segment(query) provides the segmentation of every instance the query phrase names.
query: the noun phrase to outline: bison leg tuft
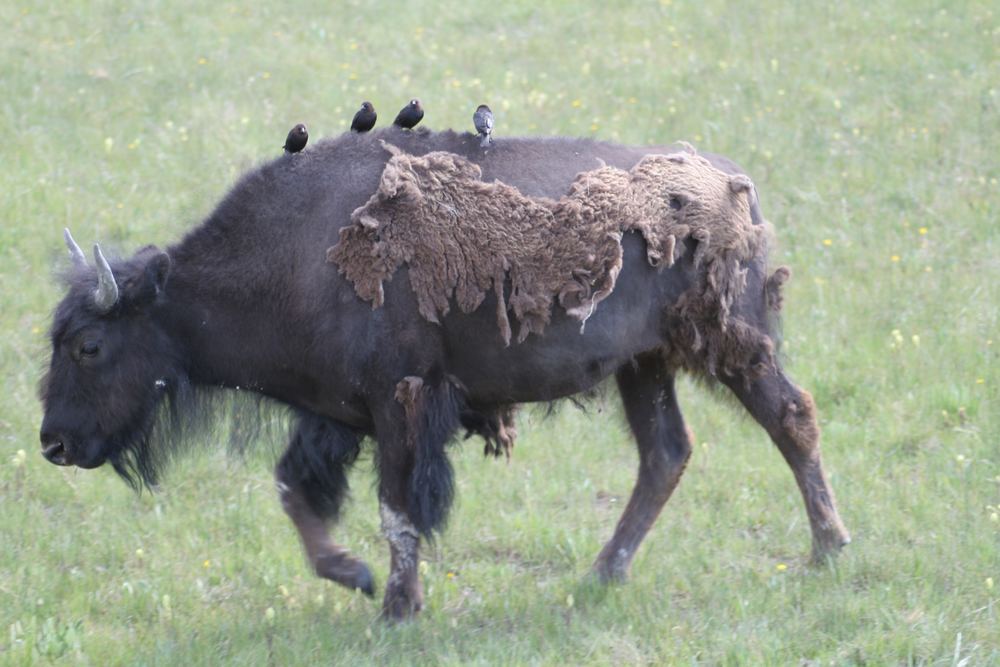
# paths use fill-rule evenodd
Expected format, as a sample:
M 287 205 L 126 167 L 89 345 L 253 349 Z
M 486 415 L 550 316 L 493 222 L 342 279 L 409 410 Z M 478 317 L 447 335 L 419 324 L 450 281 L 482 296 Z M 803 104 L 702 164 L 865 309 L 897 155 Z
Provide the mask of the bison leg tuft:
M 388 620 L 402 620 L 416 614 L 422 607 L 423 595 L 418 573 L 419 543 L 421 537 L 430 538 L 445 522 L 453 495 L 453 472 L 445 447 L 461 423 L 460 416 L 465 408 L 464 395 L 455 382 L 443 377 L 437 380 L 408 375 L 395 386 L 395 401 L 386 401 L 376 411 L 376 435 L 378 442 L 379 497 L 383 532 L 389 544 L 391 560 L 382 613 Z
M 460 416 L 464 407 L 461 393 L 451 382 L 444 380 L 435 385 L 426 384 L 420 377 L 408 376 L 397 384 L 395 398 L 403 406 L 405 415 L 405 444 L 412 453 L 413 466 L 409 478 L 407 506 L 409 517 L 422 535 L 430 538 L 432 531 L 444 526 L 453 497 L 453 470 L 445 449 L 447 443 L 461 424 Z

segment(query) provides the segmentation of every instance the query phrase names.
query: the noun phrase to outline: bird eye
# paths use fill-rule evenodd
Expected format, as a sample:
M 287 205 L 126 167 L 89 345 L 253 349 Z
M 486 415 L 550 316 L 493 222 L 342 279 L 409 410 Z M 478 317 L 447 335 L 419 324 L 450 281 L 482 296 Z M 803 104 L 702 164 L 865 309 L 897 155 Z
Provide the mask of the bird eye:
M 81 357 L 93 357 L 97 355 L 99 351 L 99 344 L 95 341 L 86 341 L 81 344 L 79 352 Z

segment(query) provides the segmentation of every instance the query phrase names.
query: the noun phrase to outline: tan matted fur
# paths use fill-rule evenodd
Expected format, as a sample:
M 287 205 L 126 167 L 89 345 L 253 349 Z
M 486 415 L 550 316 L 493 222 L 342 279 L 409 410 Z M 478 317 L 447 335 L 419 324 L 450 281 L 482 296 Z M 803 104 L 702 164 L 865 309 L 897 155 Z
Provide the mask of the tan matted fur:
M 746 286 L 747 262 L 766 253 L 768 226 L 752 224 L 749 208 L 754 189 L 748 177 L 727 175 L 693 152 L 646 156 L 629 171 L 605 166 L 580 174 L 559 200 L 527 196 L 503 182 L 483 183 L 479 166 L 455 154 L 439 151 L 416 157 L 384 143 L 391 155 L 372 198 L 353 212 L 350 225 L 341 229 L 339 242 L 326 253 L 353 285 L 358 295 L 378 307 L 384 303 L 383 284 L 405 263 L 421 315 L 435 323 L 455 305 L 466 314 L 478 308 L 491 290 L 497 298 L 496 319 L 506 345 L 512 337 L 511 314 L 518 325 L 518 343 L 532 333 L 543 334 L 555 303 L 583 323 L 613 290 L 622 265 L 622 234 L 633 230 L 641 233 L 647 244 L 647 260 L 655 267 L 669 266 L 684 253 L 684 239 L 697 239 L 693 260 L 699 280 L 675 306 L 673 315 L 682 321 L 678 342 L 687 348 L 678 362 L 714 372 L 716 365 L 738 361 L 717 347 L 733 336 L 753 335 L 748 325 L 734 327 L 729 309 Z M 739 364 L 746 367 L 749 357 L 741 352 Z M 759 351 L 759 339 L 750 346 Z

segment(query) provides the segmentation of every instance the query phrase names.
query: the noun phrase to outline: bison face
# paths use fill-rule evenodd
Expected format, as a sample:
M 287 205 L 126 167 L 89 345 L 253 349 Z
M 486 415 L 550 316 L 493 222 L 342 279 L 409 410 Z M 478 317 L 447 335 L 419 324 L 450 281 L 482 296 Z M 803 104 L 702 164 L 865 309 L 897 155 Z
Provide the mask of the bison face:
M 133 471 L 148 482 L 144 451 L 155 421 L 158 406 L 180 381 L 178 354 L 156 316 L 170 266 L 168 255 L 150 247 L 112 269 L 95 245 L 96 268 L 89 266 L 67 232 L 75 267 L 69 276 L 70 290 L 56 310 L 51 333 L 51 364 L 39 387 L 44 413 L 40 435 L 43 456 L 56 465 L 95 468 L 110 460 L 118 472 L 134 483 Z

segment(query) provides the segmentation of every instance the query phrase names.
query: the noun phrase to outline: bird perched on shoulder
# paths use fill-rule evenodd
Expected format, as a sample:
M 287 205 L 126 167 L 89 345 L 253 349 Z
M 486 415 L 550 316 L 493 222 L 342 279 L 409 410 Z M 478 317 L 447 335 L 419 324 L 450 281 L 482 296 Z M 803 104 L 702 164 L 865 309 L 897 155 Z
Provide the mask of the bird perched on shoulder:
M 306 146 L 308 139 L 308 132 L 306 126 L 300 123 L 294 126 L 287 135 L 286 141 L 283 147 L 287 154 L 293 154 L 302 151 Z
M 420 100 L 415 98 L 410 100 L 408 104 L 400 110 L 393 123 L 395 125 L 407 129 L 411 129 L 417 125 L 424 116 L 424 112 Z
M 375 125 L 377 118 L 377 114 L 371 102 L 365 100 L 361 107 L 354 116 L 351 125 L 351 130 L 360 133 L 364 133 L 370 131 Z
M 482 137 L 480 146 L 486 148 L 492 141 L 492 133 L 494 125 L 494 118 L 491 110 L 486 104 L 480 104 L 477 108 L 474 114 L 473 119 L 477 133 Z

